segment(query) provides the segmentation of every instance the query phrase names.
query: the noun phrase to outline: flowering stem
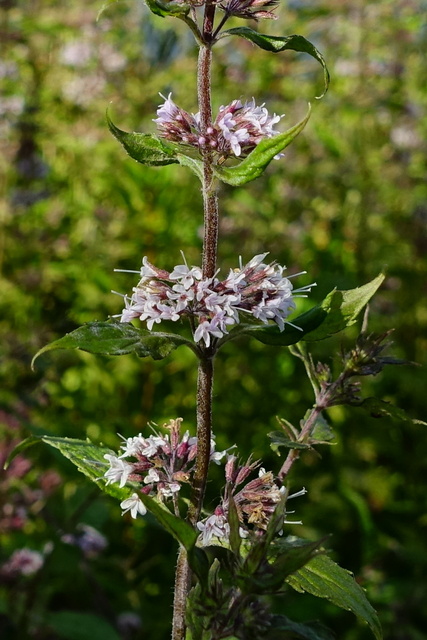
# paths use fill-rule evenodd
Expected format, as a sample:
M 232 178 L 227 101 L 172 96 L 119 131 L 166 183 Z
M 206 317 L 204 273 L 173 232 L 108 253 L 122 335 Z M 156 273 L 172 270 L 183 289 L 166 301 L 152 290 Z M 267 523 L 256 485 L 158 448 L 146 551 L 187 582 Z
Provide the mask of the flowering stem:
M 203 273 L 203 278 L 209 278 L 214 276 L 216 268 L 218 229 L 218 202 L 214 183 L 212 150 L 206 148 L 203 152 L 203 179 L 202 188 L 204 216 Z M 202 45 L 199 50 L 198 71 L 198 95 L 201 135 L 205 135 L 207 130 L 212 124 L 211 91 L 211 74 L 212 52 L 211 47 Z
M 197 395 L 197 452 L 188 519 L 194 527 L 199 519 L 205 492 L 210 456 L 212 421 L 213 356 L 215 351 L 202 346 L 198 370 Z M 202 266 L 203 278 L 212 278 L 216 270 L 218 231 L 218 203 L 214 185 L 213 164 L 213 155 L 211 150 L 207 149 L 203 151 L 203 177 L 202 188 L 204 219 L 204 233 Z M 212 53 L 211 46 L 215 9 L 215 3 L 206 0 L 203 30 L 203 42 L 200 46 L 198 65 L 197 84 L 201 131 L 202 136 L 206 134 L 207 130 L 212 124 L 211 91 L 211 75 Z M 191 572 L 188 564 L 185 550 L 180 549 L 176 572 L 172 640 L 184 640 L 186 632 L 185 618 L 186 600 L 190 585 Z

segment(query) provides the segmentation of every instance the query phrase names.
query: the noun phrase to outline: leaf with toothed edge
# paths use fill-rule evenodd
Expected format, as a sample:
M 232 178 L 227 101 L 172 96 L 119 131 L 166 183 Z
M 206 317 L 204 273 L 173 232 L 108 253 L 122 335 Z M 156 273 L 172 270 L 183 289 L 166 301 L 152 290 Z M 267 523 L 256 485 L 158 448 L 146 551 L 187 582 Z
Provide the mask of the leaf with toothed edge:
M 133 132 L 126 132 L 115 126 L 108 114 L 106 116 L 109 129 L 112 134 L 122 145 L 128 154 L 130 156 L 139 163 L 150 166 L 163 166 L 171 164 L 178 164 L 177 153 L 173 145 L 167 144 L 155 135 Z
M 139 357 L 146 357 L 150 356 L 156 361 L 164 358 L 181 345 L 187 345 L 191 350 L 195 351 L 194 343 L 179 335 L 160 332 L 150 332 L 149 330 L 136 328 L 131 323 L 109 322 L 98 321 L 86 324 L 40 349 L 33 359 L 32 366 L 37 358 L 47 352 L 58 349 L 77 349 L 100 355 L 116 356 L 134 353 Z

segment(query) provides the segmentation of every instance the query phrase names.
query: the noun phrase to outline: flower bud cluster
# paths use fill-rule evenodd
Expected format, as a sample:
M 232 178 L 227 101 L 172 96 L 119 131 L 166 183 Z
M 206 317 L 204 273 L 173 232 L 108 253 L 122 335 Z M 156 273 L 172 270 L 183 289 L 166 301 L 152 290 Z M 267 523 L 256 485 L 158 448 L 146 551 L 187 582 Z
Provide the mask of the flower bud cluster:
M 161 501 L 176 497 L 180 490 L 182 483 L 189 483 L 194 466 L 197 452 L 197 437 L 190 437 L 188 430 L 181 436 L 181 426 L 182 418 L 170 421 L 165 427 L 170 432 L 164 435 L 156 432 L 151 436 L 143 438 L 142 434 L 125 439 L 121 446 L 122 452 L 119 456 L 106 453 L 104 457 L 108 462 L 109 467 L 104 474 L 106 484 L 117 483 L 122 489 L 128 482 L 141 484 L 140 492 L 149 495 L 156 495 Z M 134 519 L 139 512 L 142 516 L 146 513 L 146 509 L 136 492 L 131 497 L 120 503 L 124 514 L 129 510 Z M 215 443 L 212 439 L 210 457 L 211 461 L 219 463 L 227 452 L 215 452 Z
M 283 276 L 284 267 L 275 263 L 265 264 L 263 260 L 267 253 L 256 256 L 245 265 L 230 271 L 228 277 L 221 281 L 215 277 L 211 278 L 203 278 L 201 269 L 197 267 L 189 268 L 186 264 L 178 265 L 170 272 L 156 268 L 144 257 L 140 272 L 142 279 L 134 289 L 131 297 L 124 296 L 125 306 L 121 315 L 121 322 L 128 322 L 135 318 L 146 321 L 148 329 L 152 330 L 153 325 L 164 320 L 176 321 L 185 316 L 190 317 L 194 331 L 194 341 L 203 340 L 207 348 L 213 339 L 223 337 L 228 331 L 228 326 L 240 323 L 240 313 L 249 314 L 262 323 L 267 323 L 272 319 L 283 332 L 289 314 L 295 309 L 294 297 L 305 297 L 305 293 L 310 291 L 313 284 L 294 290 L 289 278 Z
M 264 139 L 273 137 L 279 133 L 274 127 L 283 117 L 275 114 L 271 116 L 264 105 L 257 106 L 254 99 L 243 104 L 240 100 L 235 100 L 226 106 L 221 106 L 214 122 L 205 131 L 201 131 L 200 113 L 190 114 L 176 105 L 169 94 L 168 98 L 163 97 L 165 101 L 157 110 L 158 118 L 154 120 L 158 127 L 160 134 L 165 138 L 173 142 L 194 147 L 200 151 L 207 149 L 214 151 L 223 159 L 233 156 L 240 157 L 245 157 Z
M 201 533 L 201 542 L 203 546 L 209 545 L 214 538 L 224 542 L 229 541 L 230 527 L 228 522 L 229 500 L 228 496 L 231 492 L 235 504 L 240 524 L 239 531 L 241 537 L 246 538 L 251 531 L 259 535 L 265 531 L 272 515 L 286 490 L 284 486 L 279 487 L 274 478 L 272 472 L 266 472 L 263 468 L 259 469 L 258 477 L 244 484 L 238 491 L 238 487 L 244 483 L 253 470 L 259 467 L 259 463 L 248 460 L 245 465 L 237 465 L 237 458 L 229 454 L 225 468 L 225 473 L 228 491 L 214 511 L 213 515 L 197 523 L 197 527 Z M 303 489 L 298 492 L 289 496 L 287 499 L 303 496 L 307 491 Z M 291 522 L 286 519 L 286 515 L 293 512 L 286 512 L 284 523 L 295 524 L 301 524 L 301 522 Z

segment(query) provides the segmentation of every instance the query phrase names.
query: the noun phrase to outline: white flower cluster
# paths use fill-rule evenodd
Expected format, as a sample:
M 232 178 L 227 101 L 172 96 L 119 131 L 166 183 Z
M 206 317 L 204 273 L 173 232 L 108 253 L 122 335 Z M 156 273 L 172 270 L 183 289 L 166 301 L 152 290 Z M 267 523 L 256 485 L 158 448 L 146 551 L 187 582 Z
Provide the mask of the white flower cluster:
M 283 117 L 275 114 L 271 116 L 264 104 L 257 106 L 254 99 L 243 103 L 239 100 L 232 101 L 229 105 L 221 106 L 214 122 L 205 132 L 201 132 L 200 113 L 191 114 L 178 107 L 171 98 L 170 94 L 160 106 L 157 111 L 158 118 L 154 120 L 162 136 L 174 142 L 191 146 L 200 150 L 208 148 L 215 151 L 223 158 L 231 156 L 245 156 L 253 150 L 261 140 L 275 136 L 279 133 L 274 127 Z
M 265 253 L 256 256 L 245 265 L 230 271 L 228 277 L 221 281 L 217 278 L 203 278 L 201 269 L 197 267 L 188 267 L 187 264 L 177 265 L 171 273 L 154 267 L 144 256 L 140 274 L 142 278 L 130 297 L 124 296 L 125 306 L 121 315 L 121 322 L 128 322 L 135 318 L 146 321 L 148 329 L 152 330 L 154 324 L 166 320 L 178 321 L 183 316 L 191 317 L 195 342 L 203 340 L 207 348 L 211 345 L 212 339 L 222 338 L 228 331 L 228 326 L 240 323 L 240 313 L 249 314 L 262 323 L 275 322 L 283 332 L 288 316 L 295 308 L 294 297 L 306 297 L 314 283 L 294 290 L 289 278 L 282 276 L 285 268 L 275 263 L 266 264 L 262 261 L 269 254 Z
M 145 437 L 141 434 L 123 440 L 121 447 L 122 451 L 121 455 L 104 454 L 109 466 L 104 475 L 107 484 L 116 483 L 122 488 L 129 482 L 141 484 L 141 493 L 156 495 L 161 501 L 172 498 L 178 494 L 182 484 L 190 481 L 197 452 L 197 437 L 190 437 L 188 430 L 181 436 L 180 431 L 182 419 L 171 420 L 165 427 L 171 432 L 164 435 L 155 432 L 153 436 Z M 138 513 L 142 515 L 146 514 L 146 509 L 137 493 L 134 493 L 120 504 L 125 514 L 129 510 L 134 519 Z M 219 452 L 215 450 L 215 443 L 212 439 L 210 460 L 218 464 L 225 455 L 226 451 Z

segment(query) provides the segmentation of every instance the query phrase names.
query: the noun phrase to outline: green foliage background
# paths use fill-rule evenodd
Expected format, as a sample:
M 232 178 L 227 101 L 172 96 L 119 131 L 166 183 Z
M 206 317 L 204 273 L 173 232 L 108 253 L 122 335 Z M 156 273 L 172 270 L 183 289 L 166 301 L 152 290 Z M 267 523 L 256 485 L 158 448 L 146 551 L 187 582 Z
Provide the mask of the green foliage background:
M 1 414 L 2 455 L 25 435 L 43 433 L 92 439 L 117 449 L 117 432 L 127 437 L 144 430 L 148 420 L 160 424 L 181 415 L 190 430 L 194 429 L 195 358 L 188 350 L 178 349 L 170 358 L 156 363 L 127 356 L 115 359 L 65 352 L 43 357 L 33 373 L 29 364 L 36 350 L 86 321 L 102 320 L 121 311 L 121 300 L 109 290 L 130 291 L 135 277 L 112 272 L 114 268 L 138 269 L 143 255 L 166 269 L 180 262 L 182 249 L 189 263 L 200 263 L 202 214 L 199 185 L 185 168 L 145 169 L 127 157 L 105 128 L 105 109 L 122 129 L 151 132 L 160 93 L 172 95 L 182 107 L 195 112 L 195 49 L 191 35 L 179 22 L 154 17 L 140 1 L 111 3 L 96 22 L 101 1 L 3 0 L 0 5 L 2 103 L 0 107 L 1 160 L 0 247 Z M 240 97 L 265 101 L 270 110 L 286 114 L 286 128 L 302 118 L 308 101 L 315 103 L 311 120 L 281 161 L 272 163 L 263 177 L 245 188 L 221 187 L 220 264 L 223 272 L 263 250 L 294 272 L 308 270 L 299 281 L 319 283 L 300 311 L 321 300 L 335 286 L 349 289 L 370 280 L 385 268 L 388 279 L 371 306 L 370 330 L 382 331 L 395 327 L 393 354 L 422 365 L 387 370 L 365 388 L 365 395 L 375 395 L 406 409 L 411 416 L 425 419 L 427 227 L 426 130 L 425 0 L 320 0 L 311 2 L 290 0 L 278 7 L 278 20 L 258 27 L 274 35 L 301 34 L 313 42 L 326 57 L 332 76 L 331 90 L 320 103 L 313 99 L 323 88 L 320 67 L 308 56 L 291 53 L 269 54 L 236 37 L 215 48 L 214 107 Z M 0 565 L 18 548 L 45 549 L 46 561 L 40 573 L 0 587 L 0 627 L 8 638 L 78 638 L 70 629 L 82 626 L 70 615 L 85 614 L 88 633 L 96 640 L 93 615 L 103 619 L 102 638 L 115 638 L 118 614 L 131 611 L 141 615 L 142 626 L 124 638 L 168 638 L 175 556 L 174 542 L 148 517 L 135 523 L 120 518 L 118 505 L 85 483 L 69 463 L 41 446 L 0 477 Z M 308 486 L 308 498 L 298 501 L 297 514 L 305 524 L 293 532 L 314 539 L 330 533 L 334 559 L 354 572 L 379 613 L 387 640 L 420 640 L 425 637 L 426 514 L 425 469 L 427 446 L 424 427 L 368 417 L 360 411 L 337 408 L 328 416 L 337 433 L 337 443 L 320 457 L 305 455 L 292 476 L 293 487 Z M 278 469 L 280 462 L 268 447 L 266 433 L 277 428 L 276 415 L 298 423 L 313 399 L 300 363 L 287 352 L 243 340 L 228 345 L 218 357 L 215 393 L 215 421 L 219 448 L 237 443 L 242 453 L 262 457 L 266 466 Z M 290 591 L 287 611 L 296 619 L 318 618 L 333 627 L 341 640 L 362 640 L 370 635 L 347 613 Z M 60 538 L 74 530 L 79 522 L 91 524 L 109 538 L 109 548 L 89 560 Z M 331 364 L 356 334 L 350 330 L 344 336 L 315 345 L 314 356 Z

